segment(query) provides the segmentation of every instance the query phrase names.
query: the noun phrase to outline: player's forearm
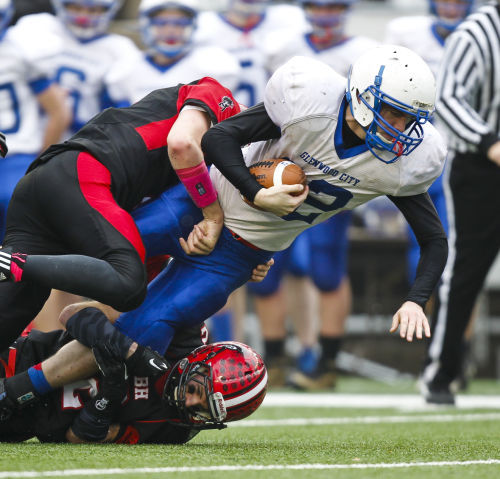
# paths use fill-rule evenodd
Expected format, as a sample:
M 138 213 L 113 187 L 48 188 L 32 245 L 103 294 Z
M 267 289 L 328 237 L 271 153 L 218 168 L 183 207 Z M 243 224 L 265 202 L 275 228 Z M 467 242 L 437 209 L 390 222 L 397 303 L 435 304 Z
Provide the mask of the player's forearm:
M 437 238 L 420 247 L 421 253 L 415 280 L 406 298 L 406 301 L 411 301 L 418 304 L 423 308 L 437 285 L 440 279 L 445 266 L 448 254 L 448 244 L 446 238 Z
M 65 94 L 59 86 L 52 84 L 49 88 L 38 95 L 38 99 L 47 116 L 47 120 L 43 140 L 42 151 L 51 145 L 60 141 L 64 133 L 70 124 L 71 120 L 71 113 L 65 101 Z
M 192 167 L 204 162 L 203 154 L 200 145 L 202 137 L 210 126 L 210 121 L 207 113 L 197 110 L 188 109 L 181 112 L 172 127 L 168 135 L 167 140 L 169 158 L 173 168 L 176 170 L 189 167 Z
M 42 369 L 48 383 L 54 388 L 62 387 L 66 384 L 91 376 L 97 372 L 97 367 L 91 350 L 75 340 L 62 347 L 55 355 L 42 362 Z
M 224 121 L 207 131 L 202 139 L 201 146 L 207 163 L 213 163 L 230 182 L 249 200 L 253 201 L 258 191 L 262 188 L 248 171 L 241 150 L 241 146 L 253 142 L 280 137 L 280 130 L 270 119 L 263 105 L 260 104 Z

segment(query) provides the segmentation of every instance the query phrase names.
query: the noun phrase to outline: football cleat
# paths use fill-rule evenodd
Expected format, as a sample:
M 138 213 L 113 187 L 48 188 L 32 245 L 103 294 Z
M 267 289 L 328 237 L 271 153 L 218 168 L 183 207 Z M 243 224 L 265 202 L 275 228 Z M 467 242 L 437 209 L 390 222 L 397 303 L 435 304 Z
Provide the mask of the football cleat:
M 309 374 L 300 370 L 296 370 L 291 373 L 287 381 L 290 386 L 296 389 L 306 391 L 313 391 L 329 389 L 333 389 L 335 386 L 337 377 L 335 367 L 335 361 L 333 360 L 319 365 L 315 370 Z
M 10 280 L 14 282 L 18 282 L 22 280 L 23 271 L 27 256 L 26 254 L 16 253 L 12 253 L 12 248 L 8 247 L 6 248 L 0 249 L 0 281 L 6 281 Z
M 420 391 L 426 402 L 429 404 L 455 406 L 455 394 L 451 391 L 450 384 L 444 383 L 432 382 L 428 383 L 420 379 L 419 384 Z

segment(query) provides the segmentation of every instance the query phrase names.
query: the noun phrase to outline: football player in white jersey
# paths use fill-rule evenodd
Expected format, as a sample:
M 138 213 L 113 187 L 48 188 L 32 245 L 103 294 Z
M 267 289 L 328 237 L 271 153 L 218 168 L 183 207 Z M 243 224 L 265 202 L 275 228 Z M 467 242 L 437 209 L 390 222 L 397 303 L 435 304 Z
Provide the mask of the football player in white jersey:
M 237 86 L 240 75 L 240 67 L 236 58 L 221 48 L 214 46 L 198 46 L 193 44 L 192 38 L 195 31 L 198 13 L 196 0 L 142 0 L 139 6 L 139 19 L 143 41 L 147 49 L 144 54 L 131 60 L 127 58 L 115 66 L 109 76 L 109 88 L 113 97 L 134 103 L 156 89 L 188 82 L 209 75 L 231 90 Z
M 7 207 L 12 193 L 18 181 L 24 174 L 28 166 L 43 149 L 58 141 L 69 123 L 70 113 L 65 104 L 64 92 L 53 83 L 44 73 L 30 50 L 25 48 L 13 32 L 13 28 L 7 28 L 13 16 L 13 0 L 0 0 L 0 128 L 7 137 L 9 148 L 9 153 L 6 159 L 0 161 L 0 245 L 3 240 Z M 39 108 L 47 115 L 44 123 Z
M 249 278 L 254 263 L 288 247 L 297 235 L 308 228 L 342 211 L 351 209 L 379 196 L 386 195 L 400 209 L 415 232 L 421 246 L 421 258 L 415 281 L 403 303 L 394 316 L 390 331 L 400 330 L 400 336 L 408 341 L 430 335 L 429 325 L 423 309 L 442 273 L 447 257 L 447 238 L 427 192 L 428 187 L 442 171 L 445 155 L 444 141 L 428 120 L 434 108 L 435 82 L 432 72 L 420 57 L 406 48 L 397 46 L 382 46 L 368 51 L 355 62 L 347 80 L 320 61 L 296 56 L 277 70 L 267 84 L 264 102 L 223 121 L 206 131 L 201 144 L 207 163 L 213 163 L 211 175 L 224 216 L 224 226 L 203 220 L 181 188 L 172 187 L 155 200 L 143 205 L 135 211 L 134 217 L 148 252 L 158 254 L 170 249 L 177 261 L 155 279 L 145 300 L 139 308 L 121 316 L 115 325 L 142 344 L 157 344 L 167 348 L 173 332 L 183 325 L 199 323 L 222 306 L 230 293 Z M 278 185 L 265 189 L 251 175 L 247 166 L 269 158 L 285 157 L 303 168 L 309 185 Z M 201 218 L 189 235 L 185 232 L 185 218 Z M 209 255 L 191 256 L 202 244 L 204 253 L 208 243 L 214 247 Z M 158 304 L 154 298 L 154 290 L 168 295 L 168 300 Z M 242 196 L 259 208 L 255 209 L 243 200 Z M 179 244 L 179 233 L 188 238 Z M 242 152 L 241 145 L 249 145 Z
M 131 61 L 141 53 L 130 39 L 121 35 L 108 33 L 109 24 L 122 4 L 122 0 L 52 0 L 57 16 L 44 13 L 25 16 L 21 18 L 15 28 L 25 44 L 39 59 L 39 63 L 67 92 L 73 115 L 73 119 L 69 133 L 74 133 L 104 108 L 110 106 L 120 106 L 119 99 L 111 98 L 107 88 L 107 76 L 115 63 L 125 58 Z
M 202 12 L 199 17 L 198 28 L 195 34 L 195 41 L 203 45 L 217 45 L 229 51 L 237 57 L 242 68 L 242 74 L 239 85 L 233 92 L 239 103 L 248 106 L 252 106 L 263 99 L 264 89 L 269 76 L 265 66 L 263 53 L 267 42 L 266 37 L 270 32 L 278 30 L 286 30 L 291 33 L 304 30 L 307 25 L 300 9 L 295 6 L 287 5 L 280 5 L 268 6 L 270 0 L 229 0 L 226 10 L 220 13 L 211 11 Z
M 315 315 L 310 315 L 309 326 L 310 333 L 305 336 L 297 362 L 297 370 L 292 372 L 288 380 L 291 385 L 303 389 L 312 389 L 333 387 L 335 382 L 335 358 L 341 346 L 345 321 L 349 313 L 351 304 L 351 293 L 347 272 L 348 239 L 347 235 L 352 215 L 350 211 L 333 217 L 307 233 L 305 241 L 310 244 L 308 273 L 319 293 L 320 343 L 323 352 L 319 358 L 315 352 L 316 334 Z M 300 55 L 321 60 L 343 76 L 347 76 L 351 64 L 363 53 L 377 44 L 374 40 L 361 36 L 347 36 L 346 31 L 347 19 L 356 0 L 301 0 L 301 4 L 310 27 L 306 32 L 274 32 L 269 35 L 266 50 L 266 65 L 270 71 L 274 71 L 293 56 Z M 262 283 L 247 286 L 256 294 L 256 304 L 265 303 L 265 307 L 257 307 L 258 311 L 264 311 L 261 321 L 276 324 L 272 329 L 274 342 L 271 346 L 275 349 L 278 336 L 284 344 L 286 332 L 282 314 L 278 314 L 281 292 L 270 284 L 280 266 L 280 256 L 276 256 L 275 267 Z M 288 257 L 293 263 L 297 254 L 303 257 L 303 253 L 294 245 Z M 269 362 L 270 379 L 274 371 Z M 306 280 L 302 279 L 303 289 L 307 288 Z M 266 292 L 278 290 L 272 296 Z M 302 296 L 306 298 L 311 295 L 306 292 Z M 259 297 L 261 292 L 267 295 L 263 298 Z

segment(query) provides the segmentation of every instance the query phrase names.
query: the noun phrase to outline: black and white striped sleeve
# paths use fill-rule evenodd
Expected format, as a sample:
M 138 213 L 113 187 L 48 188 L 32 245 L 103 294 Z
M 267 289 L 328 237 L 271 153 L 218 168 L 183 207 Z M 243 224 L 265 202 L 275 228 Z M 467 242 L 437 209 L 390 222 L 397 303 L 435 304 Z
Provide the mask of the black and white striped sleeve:
M 490 6 L 481 8 L 476 14 L 471 15 L 448 39 L 437 83 L 436 112 L 451 134 L 449 139 L 451 147 L 459 151 L 478 150 L 485 153 L 489 147 L 498 140 L 499 106 L 499 94 L 497 86 L 500 82 L 500 22 L 497 7 Z

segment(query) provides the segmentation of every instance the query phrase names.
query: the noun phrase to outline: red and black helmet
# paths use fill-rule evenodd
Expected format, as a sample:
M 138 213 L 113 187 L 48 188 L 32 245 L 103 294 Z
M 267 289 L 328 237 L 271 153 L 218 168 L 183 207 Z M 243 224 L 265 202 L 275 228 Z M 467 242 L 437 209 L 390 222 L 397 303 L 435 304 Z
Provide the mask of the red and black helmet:
M 250 347 L 242 343 L 230 341 L 225 341 L 199 347 L 175 365 L 165 384 L 163 395 L 170 405 L 175 406 L 178 410 L 183 424 L 196 427 L 201 429 L 218 427 L 222 428 L 224 423 L 245 418 L 254 412 L 261 404 L 265 396 L 267 388 L 267 371 L 261 356 Z M 193 378 L 205 388 L 209 411 L 197 411 L 186 407 L 185 400 L 186 386 Z

